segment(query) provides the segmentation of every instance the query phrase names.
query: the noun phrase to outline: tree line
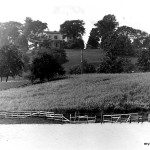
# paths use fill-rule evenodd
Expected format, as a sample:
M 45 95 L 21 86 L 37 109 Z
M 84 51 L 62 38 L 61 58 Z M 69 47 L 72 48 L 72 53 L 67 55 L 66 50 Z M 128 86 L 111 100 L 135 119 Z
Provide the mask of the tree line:
M 33 20 L 29 17 L 28 16 L 25 20 L 24 24 L 22 24 L 18 22 L 12 21 L 1 23 L 0 24 L 0 72 L 1 82 L 3 77 L 6 77 L 6 81 L 7 81 L 9 76 L 15 77 L 16 76 L 21 76 L 23 72 L 28 72 L 29 74 L 28 78 L 32 81 L 38 79 L 42 82 L 44 79 L 51 80 L 49 79 L 59 74 L 64 74 L 65 72 L 61 65 L 67 61 L 66 53 L 65 53 L 64 49 L 52 49 L 49 44 L 49 39 L 48 39 L 43 35 L 39 35 L 41 34 L 47 29 L 48 29 L 47 23 L 44 23 L 38 20 Z M 45 70 L 46 72 L 46 76 L 43 76 L 44 72 Z
M 83 20 L 68 20 L 60 25 L 60 31 L 64 38 L 70 38 L 67 42 L 64 41 L 61 49 L 54 49 L 49 45 L 50 39 L 48 39 L 43 35 L 43 31 L 48 30 L 48 25 L 38 20 L 34 20 L 28 16 L 23 24 L 18 22 L 12 21 L 0 23 L 0 76 L 2 82 L 2 77 L 6 77 L 6 82 L 9 76 L 15 77 L 15 76 L 19 75 L 21 76 L 23 72 L 29 72 L 29 76 L 28 78 L 32 81 L 39 79 L 40 81 L 49 80 L 54 77 L 58 75 L 63 75 L 65 71 L 62 65 L 68 61 L 64 48 L 77 48 L 81 49 L 85 48 L 84 42 L 82 37 L 85 33 L 85 24 Z M 85 61 L 84 62 L 85 73 L 97 72 L 102 73 L 114 73 L 129 72 L 133 69 L 133 65 L 128 57 L 134 56 L 138 57 L 138 61 L 137 66 L 143 71 L 150 71 L 150 47 L 149 49 L 150 38 L 149 34 L 141 30 L 126 26 L 120 26 L 116 19 L 115 15 L 108 14 L 96 23 L 94 25 L 95 27 L 91 29 L 90 35 L 87 43 L 86 48 L 97 48 L 101 49 L 105 52 L 105 56 L 96 69 Z M 75 69 L 80 73 L 80 67 L 75 68 L 70 70 L 70 72 L 76 73 Z
M 97 68 L 91 70 L 96 70 L 96 72 L 101 73 L 112 73 L 131 72 L 136 68 L 141 71 L 150 71 L 150 36 L 147 32 L 127 26 L 119 26 L 119 23 L 116 18 L 115 15 L 108 14 L 103 17 L 102 20 L 96 21 L 98 22 L 94 24 L 95 27 L 91 29 L 91 30 L 86 46 L 86 48 L 95 49 L 100 49 L 104 51 L 105 55 Z M 84 48 L 83 44 L 81 44 L 82 42 L 79 44 L 75 41 L 82 41 L 82 37 L 85 33 L 84 22 L 83 20 L 73 20 L 71 21 L 67 21 L 63 24 L 61 26 L 61 30 L 60 30 L 64 35 L 69 37 L 70 36 L 74 38 L 66 44 L 66 48 L 74 48 L 78 47 L 80 48 Z M 73 68 L 71 68 L 70 72 L 73 73 L 78 73 L 82 72 L 80 66 L 76 66 Z M 138 58 L 136 64 L 132 64 L 131 59 L 129 58 L 134 57 Z M 87 66 L 88 67 L 84 69 L 89 71 L 87 72 L 91 72 L 88 68 L 89 64 L 86 61 L 85 66 Z M 80 24 L 78 23 L 76 22 L 80 22 Z M 91 69 L 91 64 L 90 67 Z

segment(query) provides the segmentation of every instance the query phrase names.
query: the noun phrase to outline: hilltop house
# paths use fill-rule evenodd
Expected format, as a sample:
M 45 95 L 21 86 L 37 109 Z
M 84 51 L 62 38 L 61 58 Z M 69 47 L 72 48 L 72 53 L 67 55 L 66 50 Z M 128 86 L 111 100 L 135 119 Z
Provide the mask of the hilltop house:
M 46 39 L 50 39 L 50 46 L 51 48 L 60 49 L 62 45 L 63 39 L 63 37 L 61 33 L 57 31 L 44 31 L 43 34 L 48 38 Z

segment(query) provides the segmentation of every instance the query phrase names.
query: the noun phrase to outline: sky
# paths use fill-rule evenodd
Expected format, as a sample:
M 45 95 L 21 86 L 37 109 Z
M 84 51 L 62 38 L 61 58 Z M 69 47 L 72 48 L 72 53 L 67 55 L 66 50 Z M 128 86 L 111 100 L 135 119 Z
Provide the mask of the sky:
M 84 36 L 85 43 L 86 43 L 89 35 L 90 30 L 93 28 L 95 23 L 100 20 L 106 15 L 111 14 L 115 15 L 118 22 L 119 22 L 119 26 L 125 25 L 138 29 L 145 31 L 149 33 L 150 33 L 150 10 L 149 6 L 150 2 L 149 0 L 0 0 L 0 22 L 13 21 L 17 21 L 23 23 L 26 17 L 30 17 L 34 20 L 39 20 L 48 24 L 48 27 L 50 31 L 59 30 L 61 24 L 66 20 L 72 20 L 79 19 L 84 20 L 85 23 L 86 33 Z

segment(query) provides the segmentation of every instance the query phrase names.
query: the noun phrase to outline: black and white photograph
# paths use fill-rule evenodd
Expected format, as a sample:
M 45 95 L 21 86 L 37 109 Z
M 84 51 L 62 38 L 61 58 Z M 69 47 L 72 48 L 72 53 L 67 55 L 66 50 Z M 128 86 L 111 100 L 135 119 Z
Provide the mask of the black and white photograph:
M 0 148 L 3 150 L 150 150 L 150 0 L 0 0 Z

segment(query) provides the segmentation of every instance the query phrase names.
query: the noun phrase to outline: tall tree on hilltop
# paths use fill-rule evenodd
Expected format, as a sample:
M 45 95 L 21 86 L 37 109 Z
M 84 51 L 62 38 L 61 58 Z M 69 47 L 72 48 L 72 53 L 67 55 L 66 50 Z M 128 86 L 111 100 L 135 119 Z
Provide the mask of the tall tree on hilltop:
M 44 23 L 38 20 L 35 21 L 30 18 L 31 17 L 26 17 L 25 22 L 23 29 L 23 33 L 27 38 L 31 33 L 34 34 L 40 33 L 43 32 L 46 28 L 47 30 L 47 23 Z
M 60 31 L 63 35 L 65 37 L 69 37 L 74 39 L 81 38 L 82 38 L 83 34 L 84 36 L 85 31 L 84 24 L 85 24 L 83 20 L 69 20 L 71 21 L 66 21 L 62 24 L 60 26 Z
M 98 29 L 97 28 L 92 28 L 92 30 L 91 30 L 89 38 L 87 42 L 87 49 L 88 47 L 91 48 L 98 48 L 99 44 L 99 43 Z
M 4 46 L 1 48 L 0 49 L 0 74 L 1 80 L 2 82 L 2 77 L 6 77 L 6 83 L 7 81 L 9 76 L 13 76 L 13 77 L 17 75 L 20 75 L 23 70 L 24 65 L 22 60 L 22 56 L 18 49 L 15 45 L 11 44 Z
M 10 21 L 9 22 L 1 23 L 0 26 L 0 47 L 1 47 L 3 46 L 12 43 L 10 44 L 15 44 L 15 45 L 17 44 L 17 40 L 19 36 L 20 34 L 21 36 L 22 30 L 22 24 L 18 22 Z
M 30 17 L 26 17 L 26 18 L 23 28 L 23 34 L 30 43 L 33 43 L 30 45 L 34 45 L 36 48 L 36 41 L 38 37 L 39 39 L 39 34 L 42 33 L 46 28 L 47 30 L 47 23 L 44 23 L 38 20 L 36 21 L 32 20 Z
M 105 16 L 104 16 L 102 20 L 98 21 L 95 25 L 98 30 L 99 38 L 101 39 L 110 33 L 115 31 L 119 24 L 117 21 L 115 16 L 110 14 L 109 14 Z
M 118 35 L 121 35 L 129 37 L 130 39 L 134 39 L 137 38 L 137 34 L 136 29 L 135 29 L 131 27 L 125 26 L 122 26 L 118 27 L 116 31 Z
M 132 47 L 135 49 L 140 49 L 147 48 L 149 47 L 150 39 L 150 35 L 147 33 L 138 29 L 135 29 L 131 27 L 125 26 L 120 26 L 122 27 L 118 27 L 118 29 L 116 31 L 118 35 L 123 35 L 128 37 L 132 42 Z
M 110 53 L 115 56 L 131 56 L 133 55 L 133 51 L 131 43 L 131 41 L 128 37 L 123 35 L 118 35 L 115 31 L 113 34 L 109 34 L 109 35 L 102 39 L 101 43 L 101 47 L 103 48 L 106 53 Z

